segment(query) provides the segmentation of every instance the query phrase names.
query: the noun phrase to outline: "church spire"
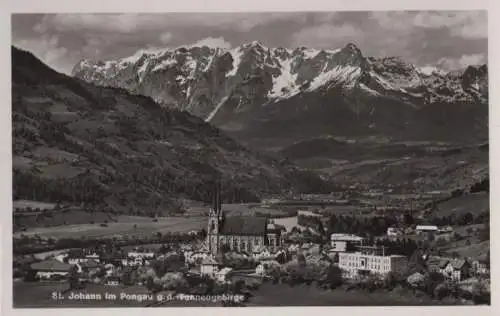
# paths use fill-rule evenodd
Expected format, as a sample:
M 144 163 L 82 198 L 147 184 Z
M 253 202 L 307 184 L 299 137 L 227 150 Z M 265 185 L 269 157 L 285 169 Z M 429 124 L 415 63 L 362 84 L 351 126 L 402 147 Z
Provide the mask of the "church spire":
M 219 181 L 215 181 L 213 190 L 212 199 L 212 208 L 214 213 L 218 215 L 220 215 L 222 210 L 222 205 L 221 188 L 221 184 Z

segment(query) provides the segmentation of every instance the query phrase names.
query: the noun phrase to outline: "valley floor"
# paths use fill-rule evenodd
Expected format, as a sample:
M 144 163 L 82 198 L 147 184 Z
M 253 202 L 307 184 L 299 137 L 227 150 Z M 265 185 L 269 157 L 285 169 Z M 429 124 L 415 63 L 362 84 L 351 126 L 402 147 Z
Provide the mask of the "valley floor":
M 163 233 L 168 232 L 188 232 L 194 230 L 199 230 L 206 226 L 206 217 L 199 216 L 195 217 L 159 217 L 157 222 L 153 222 L 153 219 L 148 217 L 124 216 L 119 216 L 117 222 L 109 222 L 107 227 L 101 227 L 98 223 L 92 224 L 81 224 L 60 226 L 48 227 L 40 227 L 30 228 L 25 231 L 14 233 L 14 237 L 17 238 L 23 235 L 28 236 L 38 235 L 42 237 L 64 238 L 69 237 L 80 237 L 84 236 L 88 238 L 103 237 L 118 235 L 150 235 L 159 232 Z

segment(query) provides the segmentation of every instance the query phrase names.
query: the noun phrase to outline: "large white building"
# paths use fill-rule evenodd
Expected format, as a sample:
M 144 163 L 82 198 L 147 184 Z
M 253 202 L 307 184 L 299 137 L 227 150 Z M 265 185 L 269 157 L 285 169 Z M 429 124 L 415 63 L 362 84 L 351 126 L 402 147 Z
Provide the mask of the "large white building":
M 400 255 L 386 255 L 382 252 L 361 250 L 357 252 L 343 252 L 339 253 L 339 268 L 342 269 L 344 276 L 348 278 L 354 278 L 358 276 L 370 275 L 383 276 L 390 272 L 398 272 L 404 270 L 407 265 L 408 261 L 407 257 Z

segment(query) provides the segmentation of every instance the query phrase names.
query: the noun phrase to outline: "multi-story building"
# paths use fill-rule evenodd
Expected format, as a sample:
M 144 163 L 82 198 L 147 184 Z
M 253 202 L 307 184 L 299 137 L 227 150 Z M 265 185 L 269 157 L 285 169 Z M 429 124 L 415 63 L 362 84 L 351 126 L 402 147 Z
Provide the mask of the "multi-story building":
M 341 234 L 335 233 L 330 236 L 331 243 L 331 247 L 330 252 L 347 252 L 351 250 L 354 250 L 356 246 L 361 246 L 365 240 L 365 239 L 359 236 L 354 235 L 350 234 Z
M 400 255 L 385 255 L 383 248 L 378 250 L 376 247 L 359 247 L 359 251 L 353 252 L 339 252 L 339 268 L 341 268 L 345 277 L 350 278 L 354 278 L 358 276 L 370 275 L 383 276 L 390 272 L 398 272 L 404 270 L 407 265 L 408 261 L 407 257 Z

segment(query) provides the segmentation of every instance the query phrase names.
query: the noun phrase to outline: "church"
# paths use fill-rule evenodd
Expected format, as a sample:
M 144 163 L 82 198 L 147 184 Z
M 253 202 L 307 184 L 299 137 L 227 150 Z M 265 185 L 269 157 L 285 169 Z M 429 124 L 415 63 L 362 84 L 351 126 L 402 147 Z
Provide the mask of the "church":
M 209 214 L 207 234 L 207 244 L 209 252 L 215 255 L 225 249 L 231 251 L 251 253 L 264 247 L 274 249 L 282 245 L 282 229 L 271 223 L 266 217 L 246 216 L 227 216 L 222 210 L 222 199 L 220 193 L 220 185 L 216 185 L 214 190 L 212 207 Z

